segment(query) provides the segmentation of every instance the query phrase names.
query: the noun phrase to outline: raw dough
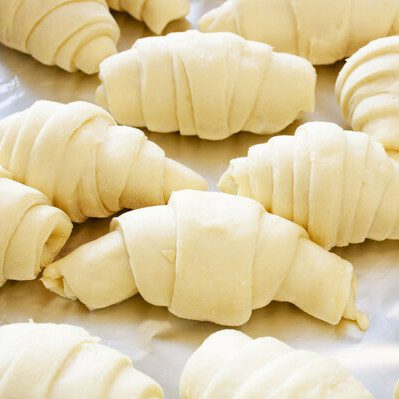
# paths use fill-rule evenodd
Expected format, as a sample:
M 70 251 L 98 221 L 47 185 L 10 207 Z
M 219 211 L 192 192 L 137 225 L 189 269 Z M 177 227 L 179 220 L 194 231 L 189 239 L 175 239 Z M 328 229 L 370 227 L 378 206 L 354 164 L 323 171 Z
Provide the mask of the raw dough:
M 2 177 L 6 172 L 0 167 L 0 287 L 8 280 L 34 280 L 42 269 L 52 261 L 62 248 L 69 237 L 72 230 L 72 223 L 64 212 L 51 206 L 49 200 L 39 191 L 14 181 L 6 177 Z M 0 366 L 0 375 L 2 370 Z
M 107 57 L 117 52 L 116 45 L 120 34 L 118 26 L 110 13 L 105 0 L 0 0 L 0 43 L 28 54 L 42 63 L 48 65 L 56 65 L 70 72 L 81 70 L 88 74 L 96 73 L 100 62 Z
M 286 52 L 302 56 L 310 60 L 314 64 L 331 64 L 350 55 L 373 39 L 399 33 L 399 0 L 249 0 L 228 0 L 219 7 L 212 10 L 204 15 L 199 22 L 200 30 L 207 32 L 225 31 L 237 33 L 246 39 L 267 43 L 274 47 L 276 51 Z
M 399 164 L 389 158 L 381 144 L 372 140 L 364 133 L 345 131 L 334 123 L 320 122 L 310 122 L 299 127 L 294 136 L 282 136 L 274 137 L 265 144 L 256 145 L 250 148 L 247 157 L 232 160 L 228 169 L 220 179 L 219 186 L 223 192 L 254 198 L 263 204 L 268 211 L 293 221 L 306 229 L 313 241 L 328 249 L 334 246 L 345 246 L 351 243 L 361 243 L 367 238 L 375 240 L 399 239 Z
M 308 61 L 292 55 L 275 53 L 270 46 L 245 40 L 231 33 L 201 33 L 197 31 L 186 31 L 159 37 L 151 37 L 138 40 L 131 49 L 108 58 L 100 66 L 100 79 L 102 83 L 97 90 L 97 103 L 108 109 L 119 123 L 139 127 L 145 127 L 154 132 L 170 132 L 179 131 L 183 135 L 194 135 L 211 140 L 220 140 L 242 130 L 260 134 L 273 133 L 280 131 L 293 121 L 303 111 L 313 112 L 316 75 L 314 69 Z
M 133 364 L 129 358 L 118 351 L 99 343 L 99 338 L 93 337 L 85 329 L 71 325 L 51 324 L 18 323 L 0 326 L 0 399 L 138 399 L 163 399 L 163 392 L 159 385 L 148 376 L 133 368 Z
M 314 352 L 302 350 L 295 350 L 277 339 L 270 337 L 264 337 L 253 339 L 242 333 L 234 330 L 222 330 L 211 335 L 204 342 L 192 355 L 187 362 L 180 380 L 180 399 L 259 399 L 263 398 L 278 399 L 373 399 L 372 395 L 334 359 L 322 357 Z
M 157 34 L 161 34 L 169 22 L 184 17 L 189 13 L 190 5 L 189 0 L 107 0 L 108 5 L 115 10 L 127 12 L 139 21 L 143 21 L 151 30 Z
M 339 74 L 336 85 L 336 95 L 343 114 L 353 129 L 367 133 L 374 139 L 382 143 L 387 150 L 399 151 L 399 78 L 397 72 L 399 68 L 399 35 L 372 41 L 349 58 Z
M 119 126 L 106 111 L 95 105 L 80 101 L 64 104 L 47 101 L 37 101 L 33 106 L 22 112 L 11 115 L 0 122 L 0 163 L 13 174 L 14 179 L 37 189 L 47 195 L 54 205 L 64 210 L 74 222 L 82 222 L 88 217 L 106 217 L 124 208 L 133 208 L 166 203 L 172 191 L 182 188 L 206 189 L 206 183 L 201 176 L 184 166 L 166 157 L 162 149 L 148 140 L 142 131 L 129 127 Z
M 166 306 L 174 314 L 182 318 L 211 321 L 223 325 L 242 325 L 248 321 L 253 309 L 264 307 L 273 300 L 290 302 L 311 315 L 332 324 L 338 324 L 342 317 L 359 321 L 364 328 L 364 316 L 356 310 L 354 276 L 351 264 L 336 255 L 326 251 L 309 240 L 305 230 L 291 222 L 265 212 L 260 204 L 250 199 L 221 193 L 184 190 L 173 193 L 168 205 L 154 207 L 128 212 L 113 220 L 110 233 L 81 247 L 51 265 L 45 270 L 42 280 L 47 288 L 67 298 L 78 299 L 91 309 L 102 308 L 121 301 L 139 292 L 146 301 L 157 306 Z

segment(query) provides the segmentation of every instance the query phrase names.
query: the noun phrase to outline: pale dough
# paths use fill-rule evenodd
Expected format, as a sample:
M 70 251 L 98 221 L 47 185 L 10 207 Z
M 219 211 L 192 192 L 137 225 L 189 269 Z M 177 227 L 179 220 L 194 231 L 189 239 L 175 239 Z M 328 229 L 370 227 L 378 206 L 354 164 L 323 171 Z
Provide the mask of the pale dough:
M 247 157 L 232 160 L 228 169 L 219 180 L 219 187 L 224 192 L 254 198 L 263 204 L 268 211 L 293 221 L 306 229 L 313 241 L 328 249 L 334 246 L 345 246 L 351 243 L 361 243 L 367 238 L 375 240 L 399 239 L 399 164 L 389 158 L 381 144 L 372 140 L 364 133 L 345 131 L 336 124 L 324 122 L 309 122 L 299 127 L 294 136 L 284 136 L 274 137 L 265 144 L 256 145 L 250 148 Z
M 303 112 L 313 112 L 316 76 L 314 69 L 308 61 L 292 55 L 275 53 L 270 46 L 245 40 L 231 33 L 201 33 L 197 31 L 187 31 L 160 37 L 151 37 L 138 40 L 131 49 L 108 58 L 100 66 L 100 85 L 97 91 L 97 103 L 109 110 L 119 123 L 139 127 L 146 127 L 153 132 L 179 132 L 183 135 L 194 135 L 211 140 L 220 140 L 242 130 L 260 134 L 274 133 L 283 129 Z
M 373 39 L 399 33 L 399 0 L 249 0 L 228 0 L 220 6 L 206 13 L 199 21 L 200 29 L 205 32 L 235 32 L 246 39 L 266 43 L 274 47 L 276 51 L 286 52 L 299 55 L 308 59 L 314 64 L 331 64 L 350 55 Z
M 100 62 L 107 57 L 117 52 L 116 45 L 120 34 L 118 26 L 110 13 L 105 0 L 0 0 L 0 43 L 28 54 L 42 63 L 48 65 L 56 65 L 70 72 L 81 70 L 88 74 L 96 73 Z
M 0 326 L 0 399 L 73 399 L 163 399 L 163 392 L 160 386 L 152 379 L 134 368 L 130 359 L 118 351 L 99 343 L 99 338 L 93 337 L 83 328 L 62 324 L 49 324 L 20 323 Z
M 264 337 L 253 339 L 243 333 L 233 330 L 222 330 L 209 336 L 188 360 L 181 376 L 180 383 L 180 399 L 189 399 L 306 399 L 373 399 L 372 395 L 334 359 L 323 357 L 313 352 L 302 350 L 295 350 L 277 339 L 270 337 Z
M 260 204 L 251 199 L 220 193 L 183 190 L 173 193 L 168 205 L 154 207 L 128 212 L 113 220 L 110 233 L 81 247 L 51 265 L 45 270 L 42 280 L 47 288 L 67 298 L 78 299 L 91 309 L 102 308 L 121 301 L 139 292 L 144 299 L 153 305 L 166 306 L 174 314 L 183 318 L 211 321 L 223 325 L 242 325 L 248 321 L 253 309 L 264 307 L 273 300 L 290 302 L 309 314 L 331 324 L 337 324 L 343 318 L 359 320 L 363 327 L 364 316 L 356 310 L 354 276 L 352 265 L 336 255 L 326 251 L 312 242 L 303 228 L 279 217 L 266 213 Z
M 163 150 L 152 142 L 148 141 L 144 133 L 137 129 L 117 125 L 112 117 L 103 109 L 93 104 L 80 101 L 64 104 L 47 101 L 37 101 L 33 106 L 22 112 L 11 115 L 0 122 L 0 164 L 12 173 L 14 179 L 37 189 L 47 195 L 53 204 L 66 212 L 74 222 L 81 222 L 90 217 L 106 217 L 124 208 L 133 208 L 166 203 L 172 191 L 182 188 L 206 189 L 206 183 L 203 178 L 190 169 L 166 157 Z
M 190 5 L 189 0 L 107 0 L 108 5 L 115 10 L 127 12 L 139 21 L 143 21 L 154 33 L 161 34 L 169 22 L 184 17 L 189 13 Z
M 353 129 L 367 133 L 373 139 L 382 143 L 387 150 L 399 151 L 399 80 L 397 72 L 399 67 L 399 35 L 372 41 L 349 58 L 338 76 L 336 84 L 336 95 L 343 114 L 346 119 Z
M 0 166 L 0 287 L 8 280 L 34 280 L 42 269 L 52 261 L 62 248 L 69 237 L 72 230 L 72 223 L 65 213 L 51 205 L 49 201 L 41 192 L 2 176 L 8 175 Z

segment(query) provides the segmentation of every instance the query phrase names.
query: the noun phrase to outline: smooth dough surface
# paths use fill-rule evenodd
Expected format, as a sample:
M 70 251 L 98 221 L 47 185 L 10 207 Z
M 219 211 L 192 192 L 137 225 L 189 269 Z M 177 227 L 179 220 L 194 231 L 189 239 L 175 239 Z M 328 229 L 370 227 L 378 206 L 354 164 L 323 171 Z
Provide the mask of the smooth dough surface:
M 314 64 L 330 64 L 349 56 L 373 39 L 399 33 L 399 0 L 249 0 L 228 0 L 220 6 L 206 13 L 199 21 L 200 29 L 205 32 L 230 32 L 237 33 L 246 39 L 262 42 L 273 46 L 275 50 L 299 55 L 309 60 Z
M 118 351 L 99 343 L 100 339 L 92 336 L 83 328 L 62 324 L 51 324 L 20 323 L 0 326 L 0 399 L 26 399 L 29 392 L 29 399 L 163 399 L 163 392 L 159 385 L 149 377 L 134 368 L 130 359 Z
M 189 0 L 106 0 L 110 8 L 120 11 L 126 11 L 136 19 L 144 22 L 155 34 L 161 34 L 169 22 L 184 17 L 189 13 L 190 5 Z
M 7 178 L 9 174 L 0 166 L 0 287 L 8 280 L 34 280 L 43 268 L 53 261 L 68 239 L 72 230 L 72 223 L 66 214 L 57 208 L 50 206 L 50 202 L 43 194 L 36 190 Z
M 139 292 L 143 298 L 151 304 L 167 307 L 175 315 L 189 319 L 210 321 L 223 325 L 242 325 L 248 321 L 253 309 L 264 307 L 273 300 L 290 302 L 309 314 L 331 324 L 338 324 L 342 318 L 357 320 L 365 328 L 363 315 L 356 310 L 354 276 L 351 264 L 311 242 L 305 230 L 291 222 L 265 212 L 262 206 L 254 200 L 222 193 L 181 190 L 173 193 L 168 205 L 146 208 L 126 213 L 113 220 L 109 234 L 83 246 L 49 266 L 44 272 L 42 280 L 47 288 L 67 298 L 78 299 L 91 309 L 101 308 L 121 301 Z
M 100 61 L 117 52 L 116 45 L 120 34 L 118 26 L 110 13 L 105 0 L 0 0 L 0 43 L 30 55 L 37 60 L 46 65 L 56 65 L 69 72 L 80 70 L 88 74 L 97 73 Z
M 299 127 L 294 136 L 280 136 L 274 137 L 266 143 L 253 146 L 249 149 L 247 157 L 232 160 L 228 169 L 219 180 L 219 187 L 224 192 L 249 197 L 257 200 L 263 204 L 268 211 L 291 220 L 305 228 L 313 241 L 328 249 L 337 246 L 345 246 L 351 243 L 359 243 L 368 238 L 374 240 L 399 239 L 399 164 L 389 157 L 380 143 L 373 141 L 364 133 L 345 131 L 336 124 L 324 122 L 309 122 Z
M 222 330 L 209 336 L 187 361 L 180 380 L 180 395 L 181 399 L 291 399 L 373 399 L 372 395 L 334 359 L 322 357 L 315 353 L 303 350 L 295 350 L 277 339 L 270 337 L 264 337 L 253 339 L 242 333 L 234 330 Z
M 397 157 L 399 149 L 399 78 L 397 72 L 399 65 L 399 36 L 392 36 L 373 41 L 362 48 L 349 58 L 339 74 L 336 83 L 336 93 L 338 102 L 345 118 L 353 129 L 367 133 L 373 139 L 383 144 L 386 150 L 391 150 L 393 155 Z
M 197 31 L 186 31 L 159 37 L 151 37 L 138 40 L 131 49 L 111 57 L 101 63 L 99 76 L 102 83 L 97 90 L 97 103 L 109 110 L 119 123 L 139 127 L 146 127 L 152 131 L 165 133 L 179 131 L 183 135 L 198 135 L 201 139 L 220 140 L 242 130 L 260 134 L 270 134 L 282 130 L 302 113 L 313 111 L 316 76 L 314 69 L 308 61 L 292 55 L 275 53 L 269 45 L 247 41 L 231 33 L 201 33 Z
M 0 121 L 0 164 L 12 173 L 14 179 L 37 189 L 45 194 L 53 204 L 66 212 L 74 222 L 81 222 L 90 217 L 107 217 L 124 208 L 134 209 L 140 207 L 166 203 L 172 191 L 183 188 L 206 189 L 206 182 L 202 177 L 190 169 L 166 157 L 163 150 L 154 143 L 148 140 L 142 131 L 127 126 L 117 126 L 113 118 L 103 109 L 91 103 L 80 101 L 64 104 L 48 101 L 37 101 L 29 108 L 22 112 L 14 114 Z

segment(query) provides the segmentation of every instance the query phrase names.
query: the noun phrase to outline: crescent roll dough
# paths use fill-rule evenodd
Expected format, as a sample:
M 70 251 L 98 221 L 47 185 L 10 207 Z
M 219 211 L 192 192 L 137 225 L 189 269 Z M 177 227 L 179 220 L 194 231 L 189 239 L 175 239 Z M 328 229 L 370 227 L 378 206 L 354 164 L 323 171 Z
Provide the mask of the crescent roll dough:
M 117 52 L 116 45 L 120 34 L 118 26 L 110 13 L 105 0 L 0 0 L 0 43 L 28 54 L 42 63 L 48 65 L 56 65 L 67 71 L 72 72 L 79 70 L 89 74 L 98 72 L 99 63 L 107 57 Z
M 270 46 L 245 40 L 231 33 L 218 33 L 206 34 L 195 31 L 186 31 L 159 37 L 151 37 L 138 40 L 131 49 L 108 58 L 100 66 L 100 79 L 102 83 L 97 90 L 97 102 L 110 111 L 119 123 L 140 127 L 144 127 L 157 132 L 170 132 L 179 131 L 183 135 L 194 135 L 211 140 L 220 140 L 242 130 L 258 133 L 273 133 L 281 130 L 289 124 L 303 111 L 313 111 L 316 74 L 313 67 L 304 59 L 290 55 L 274 53 Z
M 73 399 L 163 399 L 163 392 L 159 385 L 149 377 L 134 368 L 130 359 L 118 351 L 99 343 L 99 338 L 94 337 L 82 328 L 69 325 L 22 323 L 5 325 L 0 327 L 0 399 Z
M 106 217 L 124 208 L 133 208 L 151 205 L 165 204 L 172 191 L 181 188 L 190 188 L 205 189 L 207 185 L 201 176 L 182 165 L 166 157 L 162 149 L 147 139 L 143 132 L 129 127 L 118 126 L 109 114 L 98 106 L 80 101 L 67 104 L 45 101 L 38 101 L 33 106 L 22 112 L 10 116 L 0 122 L 0 163 L 12 173 L 14 179 L 37 189 L 47 195 L 54 205 L 62 209 L 76 222 L 82 222 L 88 217 Z
M 169 22 L 184 17 L 189 13 L 190 5 L 189 0 L 107 0 L 108 5 L 113 9 L 120 11 L 126 11 L 136 19 L 144 22 L 155 34 L 161 34 Z
M 399 66 L 399 36 L 393 36 L 373 41 L 365 46 L 348 59 L 340 73 L 336 85 L 336 94 L 343 114 L 353 129 L 368 133 L 373 139 L 382 143 L 387 150 L 399 150 L 399 80 L 397 73 Z
M 268 211 L 293 221 L 306 229 L 313 241 L 326 248 L 363 242 L 367 237 L 374 240 L 399 239 L 399 165 L 388 156 L 381 144 L 371 140 L 366 134 L 355 132 L 345 131 L 333 123 L 319 122 L 310 122 L 299 127 L 294 136 L 284 136 L 274 137 L 265 144 L 256 145 L 250 148 L 247 157 L 232 160 L 228 169 L 220 179 L 219 186 L 222 191 L 254 198 L 263 204 Z
M 2 176 L 4 169 L 0 169 L 0 287 L 8 280 L 31 280 L 35 279 L 44 266 L 48 265 L 60 251 L 68 239 L 72 229 L 72 223 L 64 212 L 51 206 L 48 199 L 41 193 L 36 190 Z
M 313 352 L 302 350 L 295 350 L 281 341 L 271 337 L 264 337 L 253 339 L 238 331 L 232 330 L 221 330 L 208 337 L 203 343 L 192 355 L 187 362 L 180 380 L 180 399 L 258 399 L 262 398 L 317 399 L 373 399 L 372 395 L 334 359 L 323 357 Z
M 354 277 L 351 264 L 311 242 L 303 229 L 293 223 L 267 213 L 259 203 L 250 199 L 219 193 L 184 190 L 173 193 L 168 205 L 155 207 L 129 212 L 113 220 L 109 234 L 80 248 L 49 266 L 44 273 L 42 280 L 47 288 L 67 298 L 78 299 L 91 309 L 101 308 L 121 301 L 139 292 L 146 301 L 155 305 L 168 307 L 170 312 L 182 318 L 211 321 L 223 325 L 241 325 L 247 322 L 253 309 L 264 307 L 273 300 L 291 302 L 304 311 L 331 324 L 338 324 L 342 317 L 363 322 L 364 316 L 356 311 Z
M 204 15 L 199 22 L 200 29 L 206 32 L 225 31 L 237 33 L 247 39 L 268 43 L 278 51 L 286 52 L 299 55 L 308 59 L 314 64 L 331 64 L 350 55 L 371 40 L 399 32 L 399 0 L 248 0 L 228 0 L 219 7 L 212 10 Z

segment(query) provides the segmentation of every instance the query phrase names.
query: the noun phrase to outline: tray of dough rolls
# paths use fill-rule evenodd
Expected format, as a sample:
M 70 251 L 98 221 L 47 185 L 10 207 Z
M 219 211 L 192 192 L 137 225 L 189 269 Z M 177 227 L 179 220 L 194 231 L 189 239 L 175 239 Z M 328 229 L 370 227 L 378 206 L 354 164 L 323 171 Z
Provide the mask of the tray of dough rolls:
M 399 246 L 395 240 L 367 241 L 340 248 L 333 248 L 332 252 L 353 265 L 357 280 L 356 305 L 369 318 L 369 327 L 363 331 L 354 321 L 344 320 L 337 324 L 332 315 L 329 323 L 307 314 L 285 300 L 273 301 L 266 307 L 260 306 L 248 315 L 224 323 L 254 338 L 272 336 L 297 349 L 309 350 L 338 360 L 348 371 L 365 385 L 376 399 L 391 398 L 395 383 L 399 377 L 399 308 L 397 284 L 399 280 Z M 52 290 L 46 289 L 42 282 L 38 279 L 33 281 L 8 281 L 0 290 L 0 325 L 28 321 L 71 324 L 83 327 L 93 335 L 102 338 L 102 343 L 121 351 L 132 359 L 136 368 L 152 377 L 163 387 L 166 398 L 179 398 L 179 380 L 186 361 L 209 335 L 223 329 L 219 324 L 178 318 L 163 306 L 153 306 L 140 295 L 126 294 L 127 299 L 112 306 L 86 301 L 94 310 L 90 311 L 81 301 L 67 299 L 53 292 L 60 288 L 54 280 L 46 282 Z M 0 120 L 14 113 L 25 110 L 38 100 L 49 100 L 64 103 L 79 100 L 94 103 L 99 80 L 97 75 L 86 75 L 82 72 L 68 73 L 60 68 L 44 66 L 29 56 L 0 45 Z M 218 191 L 218 181 L 229 165 L 230 160 L 247 156 L 249 147 L 266 142 L 277 135 L 269 136 L 240 132 L 222 140 L 205 140 L 187 135 L 155 133 L 143 128 L 148 139 L 159 146 L 170 160 L 174 160 L 194 170 L 205 178 L 210 191 Z M 306 113 L 278 134 L 293 135 L 297 127 L 306 122 L 313 121 L 333 122 L 346 129 L 350 129 L 337 103 L 335 92 L 336 79 L 344 63 L 340 61 L 332 65 L 316 67 L 317 76 L 315 112 Z M 111 216 L 76 223 L 71 236 L 57 258 L 61 258 L 86 243 L 109 233 Z M 118 51 L 127 50 L 140 38 L 153 35 L 146 25 L 121 12 L 112 13 L 121 28 L 121 38 L 118 45 Z M 197 27 L 199 16 L 224 2 L 220 0 L 191 0 L 191 10 L 186 20 L 175 21 L 168 25 L 166 32 L 183 31 Z M 185 206 L 186 202 L 197 202 L 196 198 L 183 199 L 176 196 L 172 204 L 182 211 L 182 218 L 195 218 Z M 171 161 L 165 161 L 171 173 L 180 173 L 180 181 L 176 186 L 183 186 L 188 172 Z M 358 319 L 359 326 L 366 327 L 363 314 L 352 310 L 349 319 Z M 240 216 L 244 225 L 248 217 L 259 217 L 259 209 L 252 209 Z M 124 229 L 124 218 L 112 226 L 114 233 Z M 123 168 L 114 170 L 107 178 L 118 180 Z M 167 215 L 162 214 L 154 218 L 163 226 L 167 224 Z M 186 306 L 175 303 L 176 313 L 184 314 Z M 74 295 L 65 283 L 63 294 L 73 299 Z M 221 287 L 208 286 L 210 299 Z M 93 255 L 93 264 L 100 260 L 103 252 L 99 248 L 97 256 Z M 283 258 L 290 249 L 281 248 L 277 256 Z M 153 163 L 147 163 L 148 170 L 156 169 L 157 157 Z M 225 261 L 235 263 L 241 260 L 226 256 Z M 148 235 L 146 246 L 156 245 Z M 78 106 L 70 115 L 71 121 L 79 111 Z M 330 290 L 329 281 L 319 290 Z M 143 181 L 153 176 L 143 172 Z M 214 320 L 223 322 L 223 317 L 215 315 Z M 163 253 L 169 259 L 174 257 L 174 253 Z M 231 182 L 227 178 L 226 183 L 229 192 Z M 117 260 L 121 259 L 126 254 L 118 253 Z M 330 187 L 323 186 L 328 196 Z M 304 235 L 293 230 L 292 235 Z M 81 221 L 79 211 L 75 219 Z M 158 279 L 155 274 L 146 277 Z M 120 289 L 133 290 L 122 285 Z M 199 180 L 194 187 L 203 185 Z M 281 83 L 281 90 L 285 90 L 285 84 Z M 57 187 L 63 191 L 62 182 Z M 307 304 L 297 305 L 306 309 Z M 75 168 L 73 163 L 66 167 Z M 88 155 L 81 151 L 81 157 Z M 94 272 L 91 279 L 97 279 Z M 326 242 L 326 247 L 333 246 Z

